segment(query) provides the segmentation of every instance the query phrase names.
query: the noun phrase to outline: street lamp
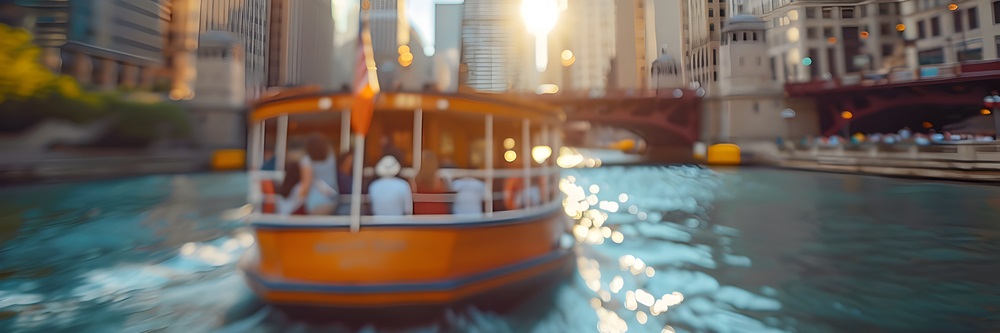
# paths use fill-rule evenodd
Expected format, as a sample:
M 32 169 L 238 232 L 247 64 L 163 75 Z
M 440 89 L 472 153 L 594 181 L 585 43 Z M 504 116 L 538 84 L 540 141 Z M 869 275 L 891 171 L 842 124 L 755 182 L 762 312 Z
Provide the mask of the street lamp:
M 845 134 L 844 138 L 849 138 L 851 130 L 850 129 L 851 120 L 854 116 L 852 112 L 846 110 L 841 112 L 841 117 L 846 120 L 845 129 L 846 134 Z
M 796 116 L 796 112 L 793 109 L 787 108 L 782 110 L 780 114 L 781 118 L 785 119 L 786 123 L 786 136 L 791 140 L 792 124 L 792 119 Z
M 1000 96 L 996 90 L 994 90 L 988 95 L 984 98 L 984 103 L 986 107 L 991 109 L 991 114 L 993 118 L 994 122 L 995 130 L 994 137 L 994 141 L 1000 141 L 1000 116 L 998 116 L 997 112 L 1000 107 Z

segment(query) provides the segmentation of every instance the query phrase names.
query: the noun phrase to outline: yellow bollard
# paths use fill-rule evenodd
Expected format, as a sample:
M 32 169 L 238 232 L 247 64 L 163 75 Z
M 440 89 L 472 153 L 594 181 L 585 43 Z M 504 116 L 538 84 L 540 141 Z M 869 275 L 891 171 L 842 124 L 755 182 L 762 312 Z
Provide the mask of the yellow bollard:
M 239 170 L 245 168 L 246 162 L 246 154 L 244 150 L 234 149 L 228 150 L 218 150 L 213 153 L 212 162 L 212 166 L 213 170 L 221 171 L 224 170 Z
M 716 144 L 709 147 L 707 153 L 707 164 L 712 165 L 741 165 L 741 151 L 738 145 L 732 144 Z

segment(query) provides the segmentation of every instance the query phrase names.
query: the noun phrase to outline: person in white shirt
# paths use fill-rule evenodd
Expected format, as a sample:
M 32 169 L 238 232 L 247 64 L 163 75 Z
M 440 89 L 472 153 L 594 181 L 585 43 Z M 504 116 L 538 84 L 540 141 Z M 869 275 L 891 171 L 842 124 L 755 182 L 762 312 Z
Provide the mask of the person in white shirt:
M 452 207 L 453 214 L 482 214 L 486 188 L 484 182 L 478 179 L 469 177 L 464 177 L 451 182 L 451 186 L 455 193 L 455 200 Z
M 375 172 L 380 178 L 371 183 L 368 190 L 373 214 L 377 216 L 392 216 L 413 215 L 413 208 L 412 189 L 407 181 L 396 177 L 401 170 L 401 166 L 398 160 L 390 155 L 386 155 L 375 165 Z

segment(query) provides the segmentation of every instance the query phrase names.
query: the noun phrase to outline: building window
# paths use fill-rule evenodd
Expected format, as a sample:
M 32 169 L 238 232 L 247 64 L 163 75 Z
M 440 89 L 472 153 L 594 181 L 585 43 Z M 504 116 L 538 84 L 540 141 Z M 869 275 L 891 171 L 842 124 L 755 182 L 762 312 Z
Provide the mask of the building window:
M 827 55 L 825 60 L 828 65 L 828 72 L 834 76 L 838 76 L 837 64 L 836 57 L 836 48 L 827 48 Z
M 753 41 L 757 41 L 757 34 L 758 33 L 754 32 L 752 34 L 752 39 Z
M 823 27 L 823 37 L 825 38 L 834 37 L 833 29 L 829 27 L 825 27 L 824 29 Z
M 881 49 L 881 53 L 883 57 L 887 57 L 892 55 L 894 52 L 894 45 L 890 44 L 882 44 Z
M 770 62 L 771 76 L 772 80 L 777 80 L 776 65 L 776 57 L 771 56 L 773 57 L 770 57 Z M 1000 36 L 997 37 L 1000 38 Z M 1000 41 L 997 42 L 1000 43 Z
M 852 7 L 843 7 L 845 8 L 841 8 L 841 18 L 854 18 L 854 8 Z
M 814 7 L 805 8 L 806 18 L 816 18 L 816 8 Z
M 880 31 L 881 36 L 889 36 L 894 30 L 890 23 L 881 23 L 879 27 Z
M 977 7 L 973 7 L 973 8 L 968 9 L 968 26 L 969 30 L 977 29 L 978 27 L 978 12 Z
M 931 31 L 931 35 L 934 36 L 940 36 L 941 33 L 940 28 L 940 18 L 938 17 L 934 17 L 930 19 Z
M 983 60 L 983 46 L 982 39 L 975 39 L 971 41 L 963 44 L 958 52 L 957 57 L 959 62 L 970 61 Z
M 890 9 L 890 4 L 888 3 L 879 3 L 878 6 L 878 14 L 881 15 L 889 15 L 891 10 Z
M 715 71 L 713 71 L 712 75 L 712 79 L 713 81 L 717 81 L 717 72 Z
M 731 33 L 732 39 L 732 41 L 737 41 L 737 36 L 734 32 L 732 35 Z
M 743 41 L 747 41 L 748 40 L 747 36 L 748 37 L 746 32 L 743 32 L 742 35 L 742 39 Z
M 817 38 L 817 32 L 816 28 L 812 27 L 808 27 L 806 30 L 808 39 L 813 39 Z
M 992 6 L 993 4 L 993 16 L 994 24 L 1000 24 L 1000 1 L 993 1 Z
M 741 13 L 744 12 L 744 8 L 743 5 L 738 5 L 737 7 L 737 11 Z
M 715 26 L 714 24 L 710 24 L 709 27 L 709 31 L 714 32 L 715 30 Z
M 830 18 L 834 17 L 832 15 L 833 8 L 831 7 L 823 7 L 822 10 L 822 18 Z
M 714 49 L 712 51 L 712 64 L 714 65 L 718 65 L 717 51 L 718 50 Z
M 944 53 L 942 48 L 937 48 L 935 49 L 926 50 L 918 52 L 918 60 L 920 65 L 940 64 L 944 63 Z
M 954 30 L 956 32 L 962 32 L 963 30 L 963 24 L 962 20 L 963 16 L 961 12 L 962 11 L 954 11 L 953 13 L 952 11 Z
M 925 22 L 921 20 L 917 22 L 918 34 L 918 38 L 922 39 L 927 37 L 926 36 L 926 31 Z
M 867 17 L 867 11 L 868 5 L 866 4 L 862 5 L 859 8 L 860 14 L 859 12 L 861 18 Z
M 725 10 L 726 9 L 720 9 L 719 12 L 719 16 L 722 17 L 726 17 Z
M 997 48 L 997 50 L 1000 50 L 1000 35 L 996 35 L 994 39 L 995 39 L 995 44 Z

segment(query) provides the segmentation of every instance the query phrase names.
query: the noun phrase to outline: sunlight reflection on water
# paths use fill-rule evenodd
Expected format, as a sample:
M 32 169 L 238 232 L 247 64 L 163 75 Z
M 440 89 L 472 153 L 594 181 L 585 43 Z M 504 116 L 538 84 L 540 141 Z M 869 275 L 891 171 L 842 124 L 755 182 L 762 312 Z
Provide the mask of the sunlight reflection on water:
M 558 186 L 566 196 L 564 210 L 573 226 L 566 241 L 576 244 L 578 274 L 548 295 L 538 295 L 510 313 L 498 314 L 473 308 L 450 310 L 437 323 L 405 330 L 411 332 L 812 332 L 891 330 L 896 331 L 994 331 L 998 289 L 990 280 L 1000 244 L 988 241 L 1000 235 L 996 205 L 1000 190 L 947 184 L 905 183 L 893 180 L 775 171 L 716 172 L 694 167 L 637 167 L 568 170 Z M 0 255 L 0 332 L 352 332 L 339 324 L 319 324 L 294 321 L 255 300 L 233 263 L 255 240 L 240 220 L 249 210 L 245 205 L 246 177 L 240 174 L 164 176 L 79 184 L 42 185 L 0 190 L 0 217 Z M 362 333 L 383 331 L 378 322 L 361 329 Z M 937 311 L 940 304 L 951 304 L 950 311 Z M 912 300 L 913 294 L 924 294 L 926 299 Z M 888 210 L 872 207 L 906 207 Z

